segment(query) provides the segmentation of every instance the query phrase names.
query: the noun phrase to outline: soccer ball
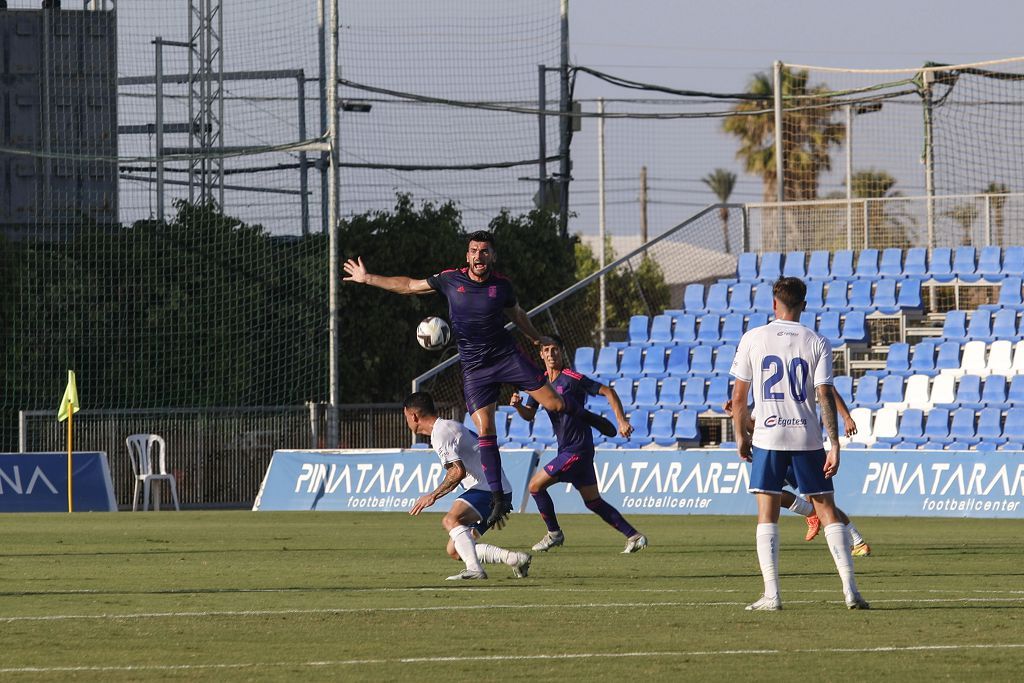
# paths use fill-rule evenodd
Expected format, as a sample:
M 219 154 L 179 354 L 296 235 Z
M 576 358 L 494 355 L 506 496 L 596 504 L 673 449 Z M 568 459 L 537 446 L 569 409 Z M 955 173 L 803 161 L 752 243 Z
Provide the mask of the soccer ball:
M 451 336 L 450 328 L 447 322 L 443 318 L 432 316 L 426 318 L 419 323 L 416 330 L 416 338 L 421 347 L 427 350 L 435 351 L 444 348 L 449 343 Z

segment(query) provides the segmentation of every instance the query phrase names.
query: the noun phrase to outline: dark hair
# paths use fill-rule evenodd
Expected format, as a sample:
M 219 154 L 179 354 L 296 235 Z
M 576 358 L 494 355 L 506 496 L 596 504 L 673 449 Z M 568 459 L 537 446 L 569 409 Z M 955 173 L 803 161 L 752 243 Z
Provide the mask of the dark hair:
M 428 392 L 416 392 L 409 395 L 403 403 L 403 408 L 407 409 L 425 416 L 436 416 L 437 412 L 433 398 Z
M 494 236 L 490 231 L 484 230 L 479 230 L 469 235 L 467 242 L 485 242 L 489 243 L 492 249 L 496 249 L 496 244 Z
M 773 295 L 783 306 L 792 311 L 797 309 L 805 302 L 807 289 L 805 283 L 797 277 L 782 277 L 775 282 L 773 286 Z

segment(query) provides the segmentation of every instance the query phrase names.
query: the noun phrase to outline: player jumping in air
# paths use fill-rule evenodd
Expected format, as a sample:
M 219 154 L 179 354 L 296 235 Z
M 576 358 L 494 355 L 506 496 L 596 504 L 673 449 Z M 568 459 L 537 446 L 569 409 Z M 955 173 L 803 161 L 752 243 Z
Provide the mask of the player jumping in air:
M 607 420 L 586 410 L 570 399 L 563 399 L 545 379 L 544 374 L 522 351 L 504 326 L 507 317 L 537 346 L 547 340 L 534 327 L 517 301 L 511 281 L 493 270 L 497 255 L 493 234 L 480 230 L 469 236 L 466 258 L 467 267 L 447 270 L 424 279 L 414 279 L 403 276 L 382 276 L 368 273 L 361 258 L 347 260 L 343 266 L 348 276 L 345 280 L 369 285 L 404 295 L 440 293 L 448 300 L 450 320 L 457 342 L 462 369 L 466 404 L 478 431 L 480 457 L 493 499 L 492 509 L 486 521 L 488 527 L 496 526 L 500 529 L 512 508 L 511 497 L 502 494 L 500 453 L 497 445 L 495 413 L 500 386 L 506 382 L 531 395 L 547 410 L 576 416 L 608 436 L 615 436 L 615 427 Z
M 403 412 L 408 425 L 414 434 L 429 436 L 433 447 L 446 469 L 445 477 L 434 491 L 418 498 L 409 514 L 416 515 L 459 486 L 466 490 L 454 501 L 441 523 L 450 536 L 446 551 L 455 560 L 462 560 L 466 567 L 463 571 L 447 578 L 451 580 L 487 579 L 487 575 L 481 563 L 505 564 L 511 567 L 515 577 L 522 578 L 527 576 L 532 558 L 529 554 L 477 543 L 477 539 L 487 530 L 482 521 L 490 514 L 491 502 L 490 491 L 483 479 L 483 472 L 476 436 L 459 422 L 439 418 L 432 397 L 423 391 L 408 396 L 403 405 Z M 512 488 L 503 474 L 501 478 L 504 491 L 510 494 Z
M 532 549 L 536 551 L 545 551 L 564 543 L 564 535 L 557 520 L 553 501 L 546 489 L 558 482 L 569 482 L 576 488 L 587 507 L 627 538 L 624 554 L 636 552 L 647 546 L 647 538 L 628 523 L 618 510 L 600 497 L 594 465 L 594 445 L 591 427 L 572 415 L 554 413 L 550 415 L 557 439 L 557 455 L 534 475 L 529 484 L 529 490 L 548 529 L 546 534 Z M 577 403 L 583 404 L 587 395 L 604 395 L 609 402 L 618 422 L 618 433 L 627 438 L 633 430 L 624 413 L 620 398 L 614 390 L 566 367 L 561 339 L 552 336 L 551 343 L 542 343 L 540 351 L 546 369 L 547 379 L 559 394 L 571 396 Z M 525 420 L 532 421 L 538 408 L 538 402 L 531 397 L 524 403 L 518 393 L 512 395 L 511 403 Z
M 778 576 L 778 523 L 782 490 L 787 469 L 792 464 L 799 489 L 811 500 L 824 527 L 825 537 L 841 579 L 846 606 L 851 609 L 870 609 L 857 587 L 847 531 L 836 513 L 832 477 L 839 471 L 840 455 L 836 406 L 832 390 L 832 351 L 828 340 L 797 322 L 805 307 L 806 285 L 797 278 L 783 277 L 773 285 L 775 320 L 742 335 L 730 373 L 736 378 L 733 396 L 733 417 L 739 458 L 752 463 L 749 490 L 757 495 L 758 513 L 756 544 L 764 585 L 762 597 L 745 608 L 749 610 L 782 610 Z M 829 437 L 830 449 L 826 455 L 815 403 L 821 404 L 822 421 Z M 752 416 L 746 401 L 752 385 L 754 401 Z M 754 419 L 752 435 L 746 426 Z

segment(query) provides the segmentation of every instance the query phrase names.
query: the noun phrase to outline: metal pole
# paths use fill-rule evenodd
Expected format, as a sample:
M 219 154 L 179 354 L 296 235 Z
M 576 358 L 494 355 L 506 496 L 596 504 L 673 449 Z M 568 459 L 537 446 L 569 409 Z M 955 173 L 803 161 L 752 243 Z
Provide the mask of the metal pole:
M 599 163 L 598 174 L 599 224 L 599 268 L 603 269 L 606 264 L 606 205 L 605 182 L 605 135 L 604 102 L 603 98 L 599 98 L 597 103 L 598 121 L 598 159 Z M 605 278 L 602 274 L 599 281 L 599 346 L 603 348 L 606 344 L 606 283 Z
M 646 244 L 648 240 L 648 198 L 647 175 L 647 167 L 645 165 L 641 167 L 640 176 L 640 232 L 641 244 Z
M 869 234 L 869 199 L 866 198 L 862 200 L 863 202 L 863 244 L 862 248 L 868 248 Z
M 329 217 L 329 291 L 330 403 L 328 411 L 327 438 L 328 447 L 338 448 L 340 435 L 339 408 L 341 401 L 341 374 L 340 365 L 341 343 L 341 315 L 339 295 L 341 268 L 338 219 L 339 207 L 339 186 L 338 101 L 337 94 L 338 72 L 338 0 L 329 0 L 328 65 L 327 100 L 329 111 L 328 137 L 330 145 L 330 170 L 328 191 Z
M 300 206 L 300 214 L 301 230 L 304 237 L 310 235 L 309 214 L 308 183 L 308 175 L 307 156 L 306 152 L 300 151 L 299 158 Z M 304 71 L 300 70 L 296 76 L 298 111 L 298 131 L 299 139 L 304 141 L 307 137 L 306 122 L 305 79 Z
M 155 46 L 155 129 L 156 159 L 156 218 L 160 223 L 165 221 L 165 173 L 163 157 L 164 141 L 163 86 L 163 40 L 161 36 L 157 36 L 153 42 Z
M 985 210 L 984 214 L 985 220 L 985 246 L 991 246 L 993 242 L 992 217 L 991 206 L 992 195 L 987 194 L 984 195 L 985 201 Z
M 195 205 L 194 168 L 194 143 L 197 132 L 195 128 L 196 124 L 194 111 L 195 63 L 194 65 L 196 35 L 194 31 L 195 13 L 190 3 L 188 15 L 188 32 L 190 47 L 188 54 L 188 93 L 187 98 L 189 130 L 188 145 L 189 169 L 188 183 L 189 205 Z
M 777 213 L 778 229 L 778 251 L 786 251 L 786 231 L 783 216 L 784 189 L 785 179 L 784 171 L 783 140 L 782 82 L 782 61 L 776 60 L 773 65 L 774 128 L 775 132 L 774 141 L 778 209 Z
M 559 222 L 560 233 L 563 238 L 567 238 L 568 234 L 569 199 L 569 185 L 571 177 L 570 142 L 572 120 L 570 116 L 572 109 L 570 100 L 569 83 L 569 33 L 568 0 L 560 0 L 561 41 L 560 88 L 560 109 L 561 115 L 559 119 L 560 140 L 559 159 L 560 189 Z
M 853 114 L 851 105 L 844 106 L 846 117 L 846 189 L 847 211 L 847 249 L 852 251 L 852 192 L 853 156 Z
M 546 145 L 546 74 L 547 70 L 544 65 L 538 65 L 538 125 L 539 143 L 538 148 L 539 152 L 538 173 L 539 180 L 538 195 L 538 207 L 542 209 L 547 206 L 546 187 L 547 182 L 546 165 L 547 150 Z
M 923 74 L 924 92 L 924 121 L 925 143 L 924 157 L 926 178 L 927 232 L 927 245 L 930 250 L 935 247 L 934 186 L 934 176 L 932 138 L 932 98 L 931 83 L 933 79 L 933 73 L 926 70 Z
M 217 11 L 217 75 L 218 125 L 219 156 L 217 160 L 218 184 L 218 206 L 222 212 L 225 208 L 224 201 L 224 96 L 223 76 L 224 72 L 223 27 L 223 5 L 218 2 Z
M 319 63 L 320 125 L 319 129 L 322 135 L 327 132 L 328 128 L 326 46 L 325 0 L 317 0 L 317 14 L 319 29 L 318 51 Z M 329 160 L 327 152 L 321 152 L 318 166 L 320 173 L 321 197 L 321 230 L 324 235 L 328 235 L 329 215 L 328 164 Z

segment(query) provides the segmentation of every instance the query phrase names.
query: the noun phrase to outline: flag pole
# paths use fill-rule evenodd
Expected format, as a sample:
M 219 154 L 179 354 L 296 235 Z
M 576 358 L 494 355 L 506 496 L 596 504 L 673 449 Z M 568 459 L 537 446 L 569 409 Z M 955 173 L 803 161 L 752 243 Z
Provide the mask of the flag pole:
M 68 483 L 67 488 L 68 494 L 68 510 L 69 514 L 73 511 L 72 496 L 73 481 L 72 474 L 72 455 L 73 447 L 72 443 L 73 435 L 73 417 L 74 409 L 69 400 L 67 426 L 67 479 Z

